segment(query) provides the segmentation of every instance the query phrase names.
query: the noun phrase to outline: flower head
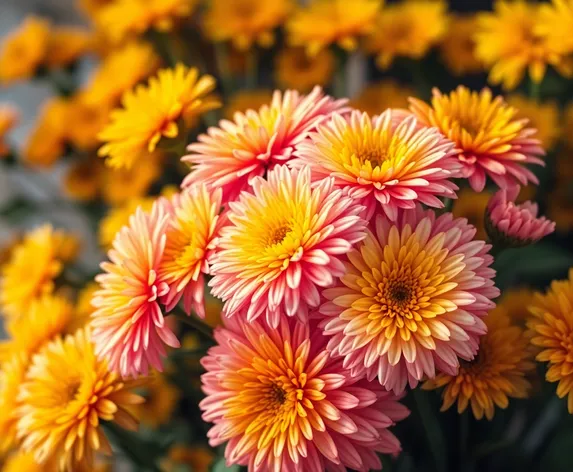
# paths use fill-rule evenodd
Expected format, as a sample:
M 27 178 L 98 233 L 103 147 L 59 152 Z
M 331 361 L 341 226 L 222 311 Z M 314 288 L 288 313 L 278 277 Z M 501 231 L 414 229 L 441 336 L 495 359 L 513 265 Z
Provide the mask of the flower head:
M 13 108 L 7 105 L 0 104 L 0 159 L 8 155 L 10 151 L 10 149 L 5 139 L 6 136 L 11 129 L 17 124 L 19 116 L 18 112 Z
M 232 120 L 236 112 L 241 112 L 245 113 L 248 110 L 258 110 L 263 106 L 271 102 L 273 94 L 271 90 L 264 89 L 258 90 L 247 90 L 239 91 L 230 97 L 228 101 L 226 102 L 224 110 L 224 118 L 228 120 Z
M 157 154 L 153 154 L 145 161 L 145 165 L 139 165 L 135 166 L 130 169 L 117 169 L 104 166 L 103 172 L 101 189 L 103 200 L 107 203 L 115 206 L 122 205 L 135 198 L 140 198 L 146 195 L 152 184 L 160 177 L 162 172 L 161 161 L 161 156 Z
M 171 310 L 183 298 L 185 311 L 189 314 L 192 308 L 200 318 L 205 318 L 205 304 L 204 300 L 205 280 L 205 274 L 209 273 L 209 264 L 212 259 L 217 243 L 217 238 L 225 219 L 220 217 L 222 192 L 220 188 L 210 193 L 204 185 L 196 185 L 185 189 L 179 194 L 174 197 L 173 208 L 173 214 L 166 235 L 166 248 L 160 266 L 159 275 L 169 286 L 169 290 L 162 301 L 166 304 L 166 309 Z
M 265 179 L 257 177 L 252 180 L 253 193 L 242 192 L 238 201 L 231 203 L 227 214 L 230 224 L 222 229 L 219 244 L 211 269 L 214 276 L 210 282 L 213 295 L 225 300 L 224 315 L 229 316 L 240 314 L 250 321 L 264 314 L 270 326 L 277 327 L 283 313 L 306 320 L 309 307 L 316 307 L 319 303 L 318 287 L 328 286 L 345 271 L 339 257 L 364 236 L 365 223 L 359 215 L 363 208 L 341 190 L 335 189 L 333 179 L 325 179 L 312 189 L 309 169 L 291 170 L 278 165 Z
M 400 444 L 388 428 L 408 415 L 408 410 L 398 402 L 400 397 L 365 381 L 356 382 L 348 377 L 338 361 L 332 359 L 326 349 L 324 337 L 317 331 L 310 337 L 308 325 L 285 322 L 276 330 L 269 330 L 256 321 L 250 323 L 229 323 L 229 327 L 217 329 L 215 335 L 218 345 L 210 349 L 202 363 L 207 372 L 201 377 L 206 398 L 200 403 L 204 420 L 215 424 L 208 434 L 212 447 L 227 442 L 225 453 L 228 463 L 246 465 L 254 472 L 286 470 L 296 472 L 349 468 L 362 471 L 382 468 L 376 452 L 395 454 L 400 451 Z
M 162 357 L 166 356 L 165 345 L 179 348 L 179 341 L 166 323 L 158 300 L 168 292 L 168 284 L 159 277 L 160 262 L 164 252 L 166 241 L 166 232 L 169 220 L 163 202 L 158 201 L 149 214 L 139 208 L 129 219 L 129 225 L 124 227 L 116 236 L 112 248 L 108 253 L 109 261 L 101 264 L 104 273 L 97 276 L 96 280 L 100 285 L 100 289 L 95 293 L 92 303 L 96 309 L 92 316 L 92 337 L 98 357 L 107 359 L 112 370 L 118 372 L 123 376 L 135 376 L 140 373 L 146 374 L 151 366 L 158 370 L 162 370 Z
M 475 418 L 479 420 L 485 416 L 488 420 L 492 420 L 496 407 L 503 409 L 507 408 L 510 398 L 526 398 L 531 388 L 531 384 L 526 377 L 535 367 L 529 347 L 529 341 L 522 327 L 515 325 L 504 309 L 503 305 L 500 305 L 486 316 L 485 321 L 488 331 L 481 339 L 478 355 L 471 362 L 462 362 L 456 375 L 441 373 L 434 378 L 425 382 L 422 388 L 429 390 L 445 387 L 442 393 L 443 402 L 441 410 L 445 411 L 457 402 L 457 412 L 462 413 L 469 405 Z
M 573 0 L 551 0 L 551 2 L 541 4 L 539 10 L 539 15 L 535 30 L 540 36 L 544 37 L 548 47 L 562 54 L 567 55 L 573 53 L 573 38 L 571 34 L 573 27 Z
M 106 163 L 111 167 L 128 169 L 157 150 L 157 145 L 162 138 L 174 138 L 180 135 L 200 114 L 220 106 L 219 101 L 208 94 L 215 88 L 215 79 L 207 75 L 200 77 L 197 69 L 189 69 L 180 63 L 173 69 L 164 69 L 159 71 L 157 76 L 150 79 L 148 86 L 141 85 L 126 93 L 122 100 L 123 108 L 115 110 L 111 113 L 111 121 L 98 136 L 105 143 L 97 153 L 103 157 L 108 157 Z
M 18 397 L 18 391 L 24 379 L 29 362 L 28 357 L 23 353 L 14 353 L 7 361 L 3 361 L 0 370 L 0 454 L 3 455 L 12 449 L 17 443 L 17 424 L 19 417 L 17 409 L 20 403 Z
M 255 177 L 261 176 L 277 164 L 286 163 L 292 156 L 295 146 L 305 138 L 318 124 L 326 119 L 334 111 L 344 111 L 345 100 L 335 100 L 323 93 L 320 87 L 316 87 L 309 95 L 300 95 L 297 91 L 275 92 L 270 105 L 262 106 L 258 112 L 250 110 L 244 113 L 236 113 L 233 121 L 221 120 L 219 128 L 209 128 L 208 133 L 200 135 L 197 143 L 191 144 L 187 149 L 192 153 L 181 159 L 193 165 L 193 169 L 183 182 L 183 187 L 198 183 L 204 183 L 210 188 L 223 188 L 223 202 L 236 199 L 241 191 L 249 189 Z
M 488 203 L 486 218 L 486 227 L 488 234 L 494 243 L 499 243 L 511 247 L 518 247 L 534 243 L 553 232 L 555 228 L 555 223 L 545 218 L 537 216 L 538 210 L 537 204 L 530 201 L 519 204 L 514 204 L 520 190 L 519 185 L 505 189 L 500 189 Z
M 67 195 L 74 199 L 82 201 L 90 201 L 95 199 L 100 189 L 103 173 L 103 163 L 93 155 L 91 157 L 73 162 L 67 170 L 63 180 L 64 189 Z
M 164 374 L 154 373 L 145 386 L 144 393 L 145 403 L 136 408 L 135 415 L 142 423 L 155 429 L 164 424 L 168 423 L 177 407 L 177 404 L 182 394 L 177 387 L 170 382 L 168 377 Z
M 2 268 L 2 280 L 0 284 L 0 301 L 4 315 L 14 319 L 24 316 L 32 300 L 44 294 L 53 293 L 55 286 L 54 280 L 61 272 L 63 268 L 63 263 L 73 259 L 77 253 L 78 243 L 76 239 L 61 231 L 56 231 L 49 225 L 44 225 L 26 234 L 23 241 L 14 248 L 10 259 Z
M 256 0 L 210 0 L 204 19 L 204 33 L 209 40 L 216 42 L 231 41 L 234 47 L 242 51 L 247 50 L 257 43 L 261 46 L 268 47 L 274 43 L 274 29 L 282 24 L 291 8 L 291 0 L 276 0 L 271 2 Z
M 402 212 L 394 224 L 381 214 L 376 215 L 374 228 L 368 231 L 365 240 L 348 253 L 344 274 L 333 288 L 322 290 L 327 300 L 319 309 L 323 319 L 320 325 L 326 335 L 331 337 L 328 346 L 334 356 L 344 356 L 344 368 L 349 369 L 352 376 L 366 376 L 370 380 L 377 377 L 381 385 L 396 392 L 402 392 L 408 382 L 412 388 L 424 377 L 433 378 L 439 370 L 455 376 L 460 363 L 459 358 L 470 361 L 477 354 L 479 337 L 487 331 L 482 318 L 496 305 L 492 300 L 500 294 L 492 279 L 495 273 L 489 266 L 494 258 L 487 253 L 490 248 L 484 241 L 474 240 L 475 229 L 463 219 L 454 219 L 450 212 L 438 217 L 431 211 L 423 211 L 418 208 Z
M 390 108 L 395 109 L 403 109 L 408 107 L 408 99 L 415 94 L 414 90 L 400 84 L 391 79 L 384 79 L 384 80 L 367 85 L 356 98 L 349 103 L 353 108 L 369 114 L 370 116 L 379 115 Z
M 91 49 L 92 43 L 91 35 L 86 29 L 82 28 L 66 26 L 59 26 L 51 29 L 48 39 L 47 50 L 44 64 L 48 67 L 60 67 L 68 65 L 72 63 Z
M 536 294 L 536 297 L 529 307 L 532 317 L 526 322 L 532 336 L 531 343 L 542 350 L 536 357 L 536 361 L 548 362 L 549 368 L 546 374 L 546 380 L 550 382 L 558 382 L 557 395 L 561 398 L 568 396 L 568 411 L 573 415 L 573 293 L 573 268 L 569 272 L 569 279 L 562 281 L 553 281 L 549 290 L 544 294 Z
M 550 150 L 554 147 L 561 134 L 561 122 L 558 105 L 555 101 L 548 101 L 540 102 L 518 95 L 510 95 L 507 99 L 507 104 L 517 110 L 516 119 L 528 119 L 528 126 L 537 130 L 536 138 L 541 142 L 543 149 Z
M 323 49 L 335 44 L 346 50 L 350 51 L 357 48 L 359 38 L 373 31 L 376 16 L 381 4 L 381 0 L 356 0 L 349 2 L 342 0 L 312 0 L 308 6 L 300 7 L 293 15 L 287 25 L 288 41 L 291 46 L 302 46 L 306 48 L 307 54 L 314 56 Z
M 55 339 L 33 358 L 25 379 L 20 388 L 18 399 L 22 404 L 19 408 L 18 435 L 24 451 L 33 453 L 37 462 L 44 463 L 52 456 L 58 457 L 60 469 L 72 472 L 82 466 L 93 465 L 95 452 L 111 453 L 111 447 L 101 429 L 100 421 L 110 421 L 128 429 L 137 429 L 137 422 L 128 411 L 131 406 L 143 402 L 143 398 L 129 391 L 139 384 L 123 380 L 108 370 L 106 362 L 96 358 L 88 329 L 80 329 L 73 335 Z
M 484 189 L 488 175 L 501 189 L 518 182 L 525 186 L 528 181 L 538 183 L 538 179 L 524 164 L 544 164 L 537 156 L 545 154 L 535 136 L 535 129 L 527 127 L 527 119 L 516 119 L 518 111 L 505 103 L 501 96 L 493 97 L 492 92 L 486 88 L 479 92 L 473 92 L 461 85 L 457 89 L 445 96 L 435 88 L 430 105 L 416 99 L 411 98 L 411 109 L 421 122 L 428 126 L 436 127 L 446 136 L 455 143 L 457 155 L 462 165 L 462 176 L 469 179 L 470 186 L 478 192 Z
M 34 16 L 28 16 L 16 29 L 3 38 L 2 44 L 0 46 L 0 83 L 7 83 L 30 78 L 34 76 L 45 57 L 48 45 L 49 31 L 49 22 L 41 18 Z
M 284 88 L 288 88 L 297 90 L 301 92 L 308 92 L 316 85 L 327 86 L 331 79 L 335 68 L 335 56 L 330 50 L 324 49 L 315 55 L 310 57 L 305 53 L 304 48 L 286 48 L 280 51 L 276 57 L 275 77 L 277 82 Z
M 212 449 L 204 446 L 191 446 L 174 444 L 176 445 L 171 446 L 168 452 L 167 459 L 162 462 L 162 469 L 166 472 L 175 472 L 177 469 L 185 466 L 195 472 L 208 472 L 212 469 L 212 465 L 216 457 Z
M 447 4 L 442 0 L 435 1 L 417 0 L 408 0 L 388 5 L 381 10 L 377 17 L 375 27 L 366 41 L 366 49 L 370 52 L 376 54 L 376 64 L 383 69 L 388 69 L 395 57 L 400 56 L 419 59 L 425 55 L 431 47 L 437 44 L 447 30 L 447 18 L 446 14 Z
M 493 192 L 485 190 L 477 193 L 470 188 L 464 188 L 458 193 L 458 197 L 454 203 L 452 213 L 457 218 L 466 218 L 469 223 L 477 229 L 475 239 L 487 240 L 487 234 L 485 228 L 485 217 L 488 204 L 493 196 Z
M 113 107 L 112 103 L 105 102 L 101 103 L 94 103 L 88 92 L 84 91 L 76 95 L 69 101 L 68 112 L 68 118 L 70 123 L 74 123 L 74 126 L 67 129 L 67 136 L 70 142 L 76 147 L 82 150 L 93 150 L 101 144 L 97 136 L 109 122 L 109 116 Z
M 570 76 L 573 72 L 572 64 L 561 55 L 538 29 L 540 14 L 541 4 L 519 0 L 515 1 L 497 0 L 494 4 L 494 12 L 485 12 L 478 14 L 479 31 L 475 34 L 476 48 L 476 55 L 490 70 L 488 79 L 491 84 L 496 85 L 501 84 L 504 89 L 509 90 L 514 89 L 521 81 L 526 71 L 533 82 L 539 83 L 545 75 L 547 66 L 551 65 L 558 69 L 560 73 Z
M 367 208 L 367 220 L 379 203 L 390 219 L 396 219 L 399 208 L 413 208 L 418 201 L 434 207 L 442 207 L 443 203 L 436 196 L 444 196 L 454 198 L 457 187 L 450 179 L 457 176 L 459 165 L 453 153 L 453 145 L 434 128 L 420 127 L 415 117 L 397 118 L 391 109 L 373 117 L 355 110 L 347 118 L 335 113 L 329 121 L 317 127 L 317 131 L 310 133 L 310 138 L 297 145 L 295 156 L 299 157 L 291 162 L 292 167 L 310 166 L 313 181 L 333 176 L 336 185 L 349 190 L 351 196 L 364 203 Z
M 457 76 L 482 72 L 484 68 L 483 64 L 477 58 L 475 52 L 476 45 L 474 37 L 478 29 L 477 19 L 475 15 L 452 15 L 450 19 L 450 23 L 446 34 L 440 43 L 440 55 L 445 64 L 451 72 Z

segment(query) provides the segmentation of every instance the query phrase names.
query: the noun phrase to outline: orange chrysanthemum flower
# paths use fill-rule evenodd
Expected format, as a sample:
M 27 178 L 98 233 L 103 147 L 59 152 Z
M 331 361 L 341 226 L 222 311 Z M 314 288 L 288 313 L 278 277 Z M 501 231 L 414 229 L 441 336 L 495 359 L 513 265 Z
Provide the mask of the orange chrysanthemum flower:
M 19 417 L 17 408 L 19 404 L 18 393 L 20 386 L 24 379 L 29 361 L 27 356 L 22 353 L 16 353 L 2 363 L 0 370 L 0 454 L 5 454 L 16 445 L 17 429 L 17 424 Z
M 549 290 L 544 294 L 536 294 L 535 298 L 529 307 L 532 316 L 527 323 L 532 335 L 531 344 L 540 347 L 541 351 L 535 359 L 542 362 L 548 362 L 549 367 L 546 374 L 546 380 L 550 382 L 558 382 L 557 395 L 561 398 L 568 396 L 567 404 L 569 413 L 573 414 L 573 268 L 569 272 L 569 279 L 562 281 L 553 281 Z
M 109 371 L 106 362 L 97 359 L 87 329 L 80 329 L 73 335 L 55 339 L 33 358 L 18 396 L 21 405 L 18 409 L 18 437 L 24 451 L 33 453 L 37 462 L 43 463 L 56 456 L 61 470 L 72 472 L 84 467 L 93 465 L 95 452 L 111 454 L 111 447 L 100 426 L 101 421 L 113 422 L 124 428 L 133 430 L 137 428 L 137 422 L 128 411 L 132 405 L 142 403 L 145 399 L 129 391 L 142 383 L 137 381 L 125 381 Z

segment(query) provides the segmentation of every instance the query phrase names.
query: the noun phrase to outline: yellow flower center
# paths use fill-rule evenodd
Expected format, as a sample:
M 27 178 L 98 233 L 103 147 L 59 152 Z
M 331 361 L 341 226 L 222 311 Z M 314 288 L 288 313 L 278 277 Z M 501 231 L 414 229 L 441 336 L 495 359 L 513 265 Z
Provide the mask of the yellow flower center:
M 380 148 L 373 148 L 356 153 L 360 160 L 363 165 L 367 162 L 370 162 L 373 168 L 380 166 L 387 160 L 388 156 L 387 152 Z

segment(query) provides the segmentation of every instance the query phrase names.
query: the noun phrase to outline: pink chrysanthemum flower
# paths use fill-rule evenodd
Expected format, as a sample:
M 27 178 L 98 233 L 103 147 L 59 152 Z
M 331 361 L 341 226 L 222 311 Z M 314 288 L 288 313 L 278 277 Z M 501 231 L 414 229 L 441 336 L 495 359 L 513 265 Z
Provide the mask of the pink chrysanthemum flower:
M 411 109 L 421 122 L 428 126 L 437 127 L 441 132 L 455 143 L 457 155 L 462 165 L 462 176 L 468 179 L 471 186 L 477 193 L 484 189 L 487 175 L 502 189 L 520 182 L 523 186 L 529 182 L 538 183 L 538 178 L 523 164 L 532 164 L 545 165 L 539 157 L 544 154 L 540 141 L 535 138 L 536 130 L 527 126 L 529 120 L 517 118 L 518 110 L 508 105 L 501 96 L 493 97 L 491 90 L 486 88 L 479 92 L 471 91 L 462 85 L 449 94 L 444 95 L 438 90 L 434 88 L 431 105 L 411 97 Z
M 335 178 L 336 185 L 349 189 L 350 195 L 364 203 L 367 208 L 367 218 L 372 216 L 377 206 L 381 206 L 390 219 L 395 220 L 399 209 L 414 208 L 417 201 L 439 209 L 444 204 L 436 197 L 441 196 L 454 198 L 457 187 L 450 179 L 457 176 L 460 166 L 453 154 L 453 144 L 434 128 L 421 127 L 414 116 L 388 110 L 378 116 L 371 117 L 366 113 L 354 111 L 347 118 L 335 113 L 328 122 L 318 126 L 317 131 L 310 133 L 310 138 L 297 145 L 295 154 L 298 158 L 288 164 L 294 167 L 311 166 L 313 181 L 331 176 Z
M 495 273 L 489 266 L 494 260 L 487 252 L 491 248 L 484 241 L 472 240 L 477 230 L 464 219 L 456 219 L 449 213 L 436 217 L 433 211 L 417 209 L 400 212 L 397 222 L 393 223 L 379 213 L 365 239 L 349 252 L 345 272 L 335 287 L 324 290 L 323 295 L 328 301 L 321 306 L 319 312 L 324 317 L 320 325 L 331 338 L 328 345 L 333 355 L 344 356 L 344 366 L 353 377 L 366 375 L 369 381 L 377 377 L 381 385 L 398 393 L 404 390 L 408 382 L 413 389 L 423 377 L 433 378 L 438 370 L 456 376 L 460 357 L 465 360 L 473 359 L 478 350 L 479 337 L 487 331 L 482 318 L 496 305 L 492 300 L 500 294 L 493 281 Z
M 243 192 L 237 202 L 231 202 L 228 217 L 231 224 L 222 228 L 219 247 L 211 267 L 213 278 L 209 284 L 212 288 L 212 294 L 226 301 L 223 312 L 227 317 L 241 312 L 250 322 L 264 313 L 270 326 L 277 327 L 282 313 L 306 321 L 308 308 L 318 306 L 320 302 L 318 287 L 330 286 L 336 277 L 343 275 L 345 269 L 339 258 L 351 249 L 352 245 L 364 237 L 366 223 L 358 216 L 364 209 L 340 189 L 335 189 L 333 179 L 325 179 L 312 189 L 309 169 L 290 170 L 285 166 L 278 166 L 268 174 L 268 180 L 258 177 L 252 179 L 253 193 Z
M 233 121 L 221 120 L 219 128 L 210 127 L 207 134 L 200 135 L 197 142 L 187 147 L 191 154 L 181 159 L 193 165 L 193 169 L 183 182 L 183 187 L 197 183 L 205 183 L 211 188 L 223 188 L 223 202 L 235 200 L 241 191 L 249 188 L 253 179 L 258 176 L 262 176 L 275 165 L 288 161 L 291 157 L 295 146 L 307 136 L 307 134 L 334 111 L 344 111 L 346 100 L 336 100 L 325 94 L 317 85 L 311 93 L 305 96 L 291 90 L 285 92 L 275 91 L 271 104 L 262 106 L 259 111 L 249 110 L 244 113 L 236 112 Z
M 135 376 L 141 373 L 146 374 L 150 366 L 162 371 L 162 359 L 165 355 L 165 345 L 179 348 L 179 341 L 166 324 L 158 300 L 167 293 L 169 288 L 166 282 L 158 277 L 161 258 L 164 252 L 169 215 L 162 201 L 154 203 L 151 213 L 146 213 L 140 208 L 130 217 L 129 222 L 116 236 L 112 249 L 108 252 L 109 262 L 103 262 L 100 267 L 106 272 L 95 277 L 101 288 L 94 295 L 92 303 L 95 308 L 91 321 L 92 337 L 98 355 L 108 360 L 111 369 L 119 372 L 124 376 Z
M 168 227 L 166 245 L 159 271 L 159 278 L 169 284 L 169 290 L 162 300 L 166 305 L 167 312 L 174 308 L 183 296 L 184 308 L 189 315 L 192 308 L 199 317 L 205 318 L 204 296 L 205 282 L 204 274 L 209 274 L 209 263 L 217 243 L 217 235 L 224 221 L 220 216 L 222 192 L 220 188 L 210 192 L 205 185 L 193 185 L 174 197 L 171 220 Z
M 255 472 L 269 471 L 316 472 L 352 469 L 360 471 L 379 470 L 382 464 L 376 453 L 397 454 L 400 450 L 399 440 L 387 429 L 410 413 L 398 401 L 401 397 L 365 380 L 351 379 L 342 367 L 340 360 L 332 359 L 326 347 L 326 340 L 320 332 L 294 320 L 286 320 L 274 331 L 257 322 L 241 323 L 232 318 L 226 328 L 218 328 L 214 334 L 218 345 L 210 349 L 202 363 L 207 372 L 201 377 L 206 398 L 200 403 L 204 420 L 215 424 L 208 433 L 211 446 L 215 447 L 227 442 L 225 453 L 228 464 L 248 465 L 249 470 Z
M 515 201 L 520 191 L 520 186 L 513 186 L 506 189 L 499 190 L 489 201 L 486 214 L 486 228 L 492 241 L 501 243 L 507 246 L 516 247 L 528 245 L 538 241 L 555 230 L 555 223 L 545 217 L 538 217 L 538 204 L 528 201 L 517 205 Z

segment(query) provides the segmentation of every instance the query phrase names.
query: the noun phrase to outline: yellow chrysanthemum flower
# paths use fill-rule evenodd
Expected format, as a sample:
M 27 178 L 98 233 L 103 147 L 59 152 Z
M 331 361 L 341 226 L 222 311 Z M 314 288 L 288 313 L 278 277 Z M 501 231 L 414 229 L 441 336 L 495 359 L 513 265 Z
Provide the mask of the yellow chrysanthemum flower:
M 151 78 L 147 86 L 143 85 L 136 87 L 134 91 L 127 91 L 122 100 L 123 108 L 114 110 L 110 117 L 110 124 L 100 133 L 99 138 L 105 143 L 97 153 L 103 157 L 107 157 L 106 164 L 114 168 L 131 169 L 136 162 L 144 160 L 157 150 L 157 145 L 162 138 L 172 139 L 177 137 L 189 127 L 195 119 L 203 113 L 220 106 L 220 102 L 213 96 L 208 94 L 216 87 L 215 79 L 209 75 L 199 76 L 198 70 L 194 68 L 190 69 L 179 63 L 174 69 L 161 69 L 156 77 Z
M 47 51 L 49 35 L 49 22 L 36 16 L 28 16 L 18 28 L 4 37 L 2 44 L 0 46 L 0 83 L 8 83 L 23 79 L 27 79 L 34 76 L 38 68 L 44 59 Z
M 83 102 L 88 105 L 99 106 L 110 103 L 115 105 L 126 91 L 130 90 L 137 84 L 151 75 L 156 71 L 159 65 L 159 59 L 152 46 L 142 42 L 132 42 L 109 53 L 95 71 L 86 88 L 83 98 Z
M 93 200 L 97 197 L 101 184 L 103 173 L 103 165 L 99 159 L 91 157 L 71 164 L 66 173 L 63 182 L 64 190 L 71 198 L 83 201 L 89 201 Z
M 546 37 L 547 44 L 553 49 L 565 55 L 573 53 L 573 36 L 571 32 L 573 29 L 573 0 L 551 0 L 550 4 L 545 3 L 540 6 L 539 22 L 536 28 L 536 32 L 541 35 Z
M 289 89 L 293 89 L 303 92 L 308 92 L 316 85 L 327 86 L 331 79 L 336 66 L 334 54 L 329 49 L 324 49 L 312 57 L 308 57 L 303 48 L 286 48 L 279 52 L 276 57 L 275 72 L 275 78 L 277 82 L 282 88 Z
M 134 409 L 135 416 L 144 424 L 154 429 L 156 429 L 170 420 L 177 406 L 181 393 L 178 388 L 169 381 L 165 374 L 155 373 L 142 392 L 145 399 L 145 404 L 138 406 Z
M 332 44 L 336 44 L 344 50 L 351 51 L 358 47 L 358 39 L 374 31 L 375 27 L 376 16 L 382 4 L 381 0 L 355 0 L 351 2 L 344 0 L 313 0 L 309 5 L 298 9 L 287 23 L 288 41 L 290 45 L 304 47 L 308 55 L 313 56 L 323 49 Z
M 2 464 L 2 472 L 58 472 L 57 464 L 52 461 L 43 465 L 37 463 L 32 454 L 26 453 L 21 451 L 17 451 L 10 455 L 7 460 Z
M 52 293 L 55 287 L 54 280 L 61 272 L 63 268 L 63 263 L 72 260 L 78 251 L 78 241 L 74 237 L 63 232 L 55 230 L 49 225 L 44 225 L 28 233 L 20 244 L 14 248 L 11 259 L 2 269 L 2 278 L 0 284 L 0 302 L 3 314 L 13 319 L 24 316 L 33 299 L 47 293 Z
M 21 405 L 18 409 L 17 437 L 22 441 L 22 450 L 33 453 L 37 462 L 43 463 L 53 456 L 57 458 L 61 470 L 72 472 L 83 466 L 93 465 L 95 452 L 111 454 L 111 448 L 100 426 L 100 421 L 111 421 L 126 429 L 137 429 L 137 422 L 127 410 L 134 405 L 142 403 L 145 399 L 129 391 L 142 383 L 135 381 L 125 381 L 109 371 L 106 362 L 96 358 L 88 329 L 82 329 L 64 339 L 58 338 L 47 345 L 32 361 L 18 396 Z
M 351 100 L 350 105 L 354 108 L 367 113 L 372 116 L 380 114 L 389 108 L 408 108 L 408 97 L 415 96 L 415 91 L 406 86 L 401 85 L 397 82 L 391 79 L 387 79 L 367 85 L 355 99 Z
M 505 290 L 504 291 L 498 303 L 501 304 L 512 321 L 512 322 L 524 327 L 526 321 L 529 317 L 529 312 L 528 307 L 534 302 L 534 293 L 531 289 L 523 287 L 518 287 Z
M 258 111 L 262 105 L 268 105 L 272 100 L 272 91 L 264 89 L 259 89 L 257 90 L 245 90 L 239 91 L 229 98 L 225 105 L 223 112 L 224 112 L 224 117 L 232 121 L 235 112 L 241 112 L 245 113 L 248 109 Z
M 458 76 L 468 74 L 478 73 L 484 70 L 482 62 L 475 56 L 475 48 L 476 46 L 474 36 L 478 29 L 478 26 L 475 15 L 452 15 L 450 18 L 450 23 L 446 34 L 443 38 L 440 44 L 440 54 L 443 61 L 449 70 L 454 74 Z
M 59 98 L 50 98 L 43 106 L 32 131 L 28 137 L 22 154 L 25 161 L 30 164 L 42 167 L 51 167 L 63 156 L 68 135 L 69 127 L 69 104 L 67 100 Z
M 100 143 L 97 136 L 109 122 L 109 117 L 113 104 L 106 101 L 98 103 L 94 103 L 88 93 L 82 92 L 73 97 L 69 102 L 68 111 L 68 118 L 69 122 L 75 125 L 69 127 L 67 133 L 69 141 L 76 147 L 82 150 L 94 150 Z
M 45 60 L 45 64 L 49 67 L 65 66 L 71 63 L 90 50 L 92 43 L 92 38 L 90 33 L 86 29 L 75 27 L 64 26 L 53 28 L 49 33 L 47 49 Z
M 508 104 L 517 110 L 516 117 L 528 119 L 528 126 L 537 129 L 536 137 L 540 140 L 544 149 L 549 150 L 553 148 L 561 134 L 560 123 L 559 109 L 555 101 L 546 101 L 541 103 L 536 100 L 532 100 L 520 95 L 512 95 L 506 98 Z
M 95 292 L 99 289 L 99 285 L 95 282 L 90 282 L 80 290 L 78 294 L 75 306 L 75 312 L 73 317 L 67 327 L 66 332 L 68 333 L 72 333 L 88 324 L 90 320 L 91 315 L 95 310 L 91 302 Z
M 573 149 L 573 133 L 567 131 L 573 130 L 573 102 L 569 102 L 565 107 L 563 114 L 562 121 L 562 127 L 563 135 L 562 137 L 565 142 L 569 148 Z M 573 157 L 569 159 L 573 164 Z M 573 171 L 573 166 L 571 166 L 571 167 Z
M 103 248 L 107 249 L 111 248 L 112 243 L 118 231 L 124 226 L 128 224 L 129 218 L 134 213 L 139 206 L 146 212 L 150 211 L 155 200 L 155 197 L 145 197 L 143 198 L 134 198 L 129 200 L 120 206 L 112 207 L 106 215 L 100 222 L 99 229 L 99 242 Z
M 10 152 L 10 148 L 5 139 L 7 133 L 17 124 L 19 116 L 17 112 L 13 107 L 6 105 L 0 104 L 0 159 L 7 156 Z
M 118 206 L 132 199 L 144 196 L 148 191 L 151 186 L 162 174 L 161 156 L 154 154 L 146 160 L 145 165 L 134 166 L 132 169 L 116 169 L 105 166 L 102 179 L 101 191 L 103 200 L 108 204 L 112 206 Z
M 477 231 L 475 238 L 481 240 L 487 240 L 487 236 L 485 228 L 485 214 L 488 202 L 494 193 L 486 190 L 480 192 L 476 192 L 469 188 L 464 188 L 458 192 L 458 198 L 454 202 L 452 212 L 455 217 L 461 217 L 466 218 L 471 225 L 475 226 Z
M 481 339 L 478 353 L 474 360 L 461 362 L 458 374 L 454 376 L 441 373 L 423 384 L 422 389 L 429 390 L 445 387 L 442 393 L 443 402 L 441 411 L 445 411 L 457 402 L 457 411 L 461 414 L 469 405 L 475 418 L 479 420 L 485 416 L 489 421 L 493 418 L 496 407 L 503 409 L 507 408 L 510 398 L 527 398 L 531 385 L 526 376 L 536 367 L 532 361 L 528 338 L 524 330 L 518 326 L 513 325 L 503 306 L 499 306 L 489 313 L 485 320 L 488 331 Z
M 431 1 L 421 0 L 408 0 L 386 6 L 378 15 L 375 27 L 371 35 L 367 38 L 366 50 L 376 55 L 376 64 L 384 70 L 390 66 L 395 57 L 399 56 L 419 59 L 425 55 L 431 47 L 438 43 L 447 30 L 447 3 L 442 0 Z
M 140 35 L 149 30 L 168 31 L 172 29 L 176 21 L 191 16 L 198 2 L 197 0 L 116 0 L 98 11 L 96 21 L 102 30 L 115 42 L 119 42 L 131 36 Z
M 568 397 L 567 405 L 569 413 L 573 414 L 573 268 L 569 272 L 569 280 L 553 281 L 548 291 L 544 294 L 536 294 L 535 299 L 528 308 L 532 316 L 526 324 L 532 333 L 531 343 L 543 350 L 536 357 L 536 361 L 547 362 L 549 367 L 546 373 L 546 381 L 551 382 L 558 382 L 557 393 L 559 398 Z
M 548 65 L 554 66 L 562 75 L 570 76 L 573 72 L 572 62 L 565 59 L 547 40 L 546 36 L 539 33 L 538 28 L 540 13 L 540 4 L 527 2 L 522 0 L 514 1 L 499 0 L 494 3 L 494 12 L 478 13 L 478 31 L 474 36 L 476 43 L 476 56 L 490 69 L 488 81 L 495 85 L 501 84 L 505 90 L 512 90 L 520 83 L 526 71 L 533 82 L 539 83 L 543 79 Z
M 174 472 L 180 469 L 181 467 L 188 468 L 194 472 L 208 472 L 211 470 L 211 466 L 215 458 L 215 455 L 212 450 L 204 446 L 189 446 L 178 444 L 171 447 L 168 452 L 167 457 L 162 463 L 162 469 L 166 472 Z
M 204 20 L 204 33 L 207 38 L 214 42 L 231 41 L 234 47 L 242 51 L 250 49 L 255 43 L 266 48 L 274 44 L 274 35 L 273 30 L 282 24 L 291 8 L 291 0 L 275 0 L 271 1 L 249 0 L 211 0 L 205 13 Z
M 22 353 L 15 353 L 6 361 L 2 363 L 0 370 L 0 456 L 9 451 L 16 443 L 18 413 L 17 408 L 19 404 L 18 395 L 18 391 L 21 384 L 24 379 L 28 365 L 28 357 Z

